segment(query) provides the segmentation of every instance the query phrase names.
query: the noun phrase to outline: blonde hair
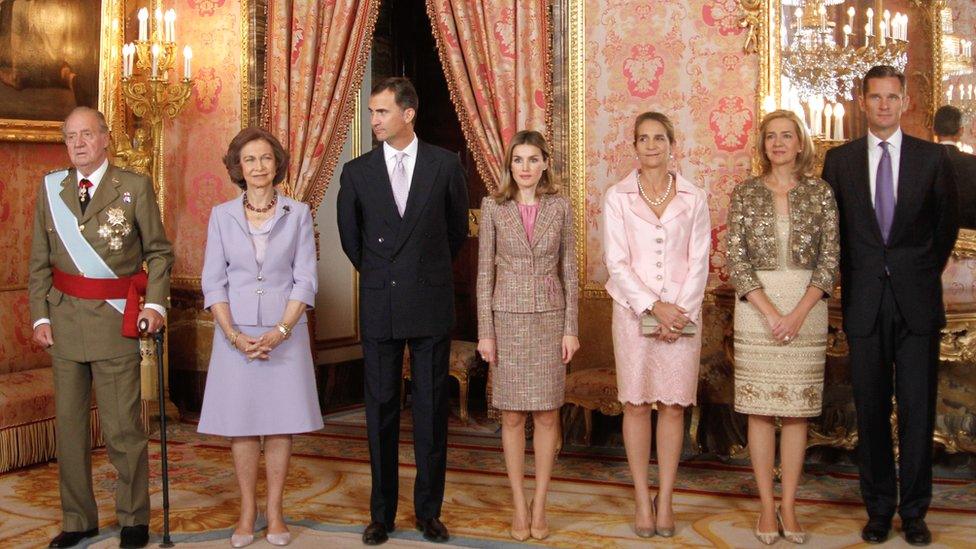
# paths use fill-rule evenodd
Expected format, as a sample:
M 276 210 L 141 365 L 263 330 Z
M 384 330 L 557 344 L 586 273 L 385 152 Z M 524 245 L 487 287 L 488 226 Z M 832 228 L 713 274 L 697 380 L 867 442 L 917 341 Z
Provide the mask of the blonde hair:
M 760 135 L 757 145 L 762 176 L 770 173 L 772 166 L 765 150 L 765 137 L 769 124 L 775 119 L 787 119 L 793 122 L 797 130 L 797 136 L 801 143 L 801 150 L 796 160 L 795 174 L 801 176 L 807 176 L 811 175 L 815 158 L 815 151 L 812 139 L 806 125 L 793 111 L 781 109 L 769 113 L 763 118 L 760 127 Z
M 498 204 L 514 199 L 518 192 L 518 185 L 514 184 L 511 170 L 514 148 L 520 145 L 530 145 L 539 149 L 545 162 L 549 163 L 551 155 L 545 138 L 540 132 L 532 130 L 521 130 L 513 136 L 507 148 L 501 182 L 497 189 L 492 193 L 492 197 Z M 536 190 L 537 195 L 554 194 L 559 193 L 559 187 L 550 177 L 550 170 L 547 169 L 543 171 Z

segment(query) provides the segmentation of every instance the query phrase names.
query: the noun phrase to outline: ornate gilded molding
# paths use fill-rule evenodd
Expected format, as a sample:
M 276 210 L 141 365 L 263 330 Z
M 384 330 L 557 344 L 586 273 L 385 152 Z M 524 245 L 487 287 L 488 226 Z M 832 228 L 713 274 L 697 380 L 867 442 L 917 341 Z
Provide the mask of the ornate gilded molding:
M 940 359 L 949 362 L 955 362 L 976 363 L 976 316 L 970 321 L 950 321 L 942 331 L 942 337 L 940 343 Z
M 585 2 L 566 2 L 564 11 L 567 13 L 569 30 L 566 42 L 566 61 L 568 76 L 566 91 L 568 98 L 568 163 L 567 176 L 569 192 L 572 201 L 575 220 L 576 251 L 580 285 L 583 297 L 607 297 L 600 286 L 588 284 L 586 273 L 586 217 L 585 213 L 586 187 L 586 158 L 585 151 L 586 129 L 585 92 Z
M 970 229 L 960 229 L 959 234 L 952 255 L 958 259 L 976 259 L 976 230 Z

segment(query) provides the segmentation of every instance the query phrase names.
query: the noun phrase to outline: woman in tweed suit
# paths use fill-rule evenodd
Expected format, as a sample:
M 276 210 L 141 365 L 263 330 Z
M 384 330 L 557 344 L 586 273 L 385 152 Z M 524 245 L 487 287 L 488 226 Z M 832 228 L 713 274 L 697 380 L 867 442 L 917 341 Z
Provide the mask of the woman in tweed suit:
M 517 540 L 544 539 L 549 532 L 545 515 L 545 502 L 559 434 L 558 413 L 564 399 L 565 367 L 579 347 L 577 321 L 578 294 L 572 210 L 569 201 L 558 193 L 558 186 L 549 178 L 548 165 L 550 154 L 543 135 L 535 131 L 521 131 L 514 136 L 506 153 L 506 169 L 499 189 L 482 202 L 477 293 L 479 325 L 479 354 L 492 365 L 492 404 L 502 411 L 502 439 L 508 475 L 513 492 L 514 514 L 510 535 Z M 523 488 L 524 430 L 526 415 L 531 412 L 534 420 L 535 492 L 530 515 Z

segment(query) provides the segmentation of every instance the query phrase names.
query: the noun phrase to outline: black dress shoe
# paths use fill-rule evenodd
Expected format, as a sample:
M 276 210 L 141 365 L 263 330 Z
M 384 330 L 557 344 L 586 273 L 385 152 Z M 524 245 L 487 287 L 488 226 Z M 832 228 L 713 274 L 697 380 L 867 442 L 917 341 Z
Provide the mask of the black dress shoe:
M 363 545 L 379 545 L 387 542 L 389 538 L 388 534 L 393 528 L 388 529 L 384 523 L 377 521 L 369 524 L 363 533 L 362 538 Z
M 126 526 L 122 527 L 120 537 L 120 549 L 137 549 L 145 547 L 148 543 L 149 539 L 148 525 L 136 525 L 134 526 Z
M 86 531 L 77 531 L 73 532 L 63 531 L 58 534 L 50 543 L 48 547 L 51 548 L 66 548 L 75 546 L 84 539 L 96 536 L 99 532 L 98 528 L 94 528 Z
M 416 524 L 417 530 L 422 532 L 425 539 L 432 542 L 441 543 L 449 541 L 449 534 L 447 528 L 438 518 L 422 519 L 418 518 Z
M 876 519 L 870 519 L 862 531 L 861 537 L 866 542 L 874 544 L 884 543 L 888 537 L 890 529 L 890 522 Z
M 903 519 L 902 528 L 906 540 L 910 545 L 921 546 L 929 545 L 931 542 L 931 534 L 923 518 L 915 518 L 913 519 Z

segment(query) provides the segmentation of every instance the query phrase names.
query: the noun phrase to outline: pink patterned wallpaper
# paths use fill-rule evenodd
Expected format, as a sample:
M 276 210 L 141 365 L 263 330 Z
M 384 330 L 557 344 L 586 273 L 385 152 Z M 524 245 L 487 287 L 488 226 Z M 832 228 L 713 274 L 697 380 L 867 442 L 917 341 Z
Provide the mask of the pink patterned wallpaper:
M 211 207 L 237 195 L 240 190 L 230 182 L 221 160 L 230 141 L 241 128 L 241 76 L 242 55 L 246 55 L 242 45 L 242 8 L 240 0 L 184 0 L 171 3 L 178 11 L 180 25 L 178 39 L 193 48 L 192 70 L 195 82 L 192 94 L 183 111 L 174 121 L 167 123 L 165 134 L 167 192 L 165 214 L 168 233 L 173 242 L 176 258 L 172 276 L 195 278 L 200 276 L 207 225 Z
M 742 49 L 744 34 L 738 23 L 740 15 L 737 0 L 588 0 L 586 6 L 586 191 L 585 195 L 586 247 L 585 273 L 588 288 L 600 289 L 607 278 L 602 256 L 600 216 L 604 191 L 637 166 L 632 144 L 633 119 L 641 112 L 655 110 L 669 115 L 676 126 L 675 167 L 686 178 L 709 191 L 713 230 L 712 274 L 725 278 L 724 237 L 728 198 L 734 185 L 748 175 L 751 165 L 751 150 L 756 121 L 757 55 L 746 55 Z

